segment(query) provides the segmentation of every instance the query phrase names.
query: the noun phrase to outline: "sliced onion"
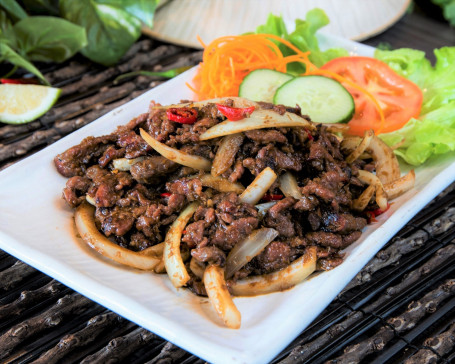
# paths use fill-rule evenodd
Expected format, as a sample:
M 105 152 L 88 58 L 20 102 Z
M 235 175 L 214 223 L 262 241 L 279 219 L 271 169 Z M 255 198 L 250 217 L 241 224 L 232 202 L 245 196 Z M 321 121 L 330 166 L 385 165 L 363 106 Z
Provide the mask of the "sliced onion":
M 396 180 L 391 182 L 384 185 L 384 189 L 387 194 L 389 199 L 391 200 L 401 195 L 409 190 L 414 187 L 415 181 L 415 173 L 413 169 L 404 176 Z
M 376 190 L 376 186 L 374 185 L 369 185 L 362 193 L 357 199 L 353 200 L 352 207 L 353 209 L 357 211 L 361 211 L 365 210 L 365 209 L 371 200 Z
M 281 190 L 286 197 L 290 196 L 298 200 L 302 198 L 302 195 L 299 187 L 295 178 L 290 172 L 287 172 L 280 176 L 280 177 L 279 181 Z
M 90 204 L 93 206 L 96 206 L 96 203 L 94 198 L 87 194 L 85 196 L 85 200 Z
M 140 254 L 145 255 L 163 256 L 164 246 L 164 242 L 157 244 L 147 248 L 139 252 Z
M 386 184 L 400 178 L 400 172 L 399 163 L 392 149 L 388 146 L 380 139 L 375 135 L 371 140 L 368 149 L 372 153 L 373 159 L 375 162 L 376 174 L 382 184 Z
M 352 163 L 360 157 L 368 147 L 369 146 L 371 141 L 374 136 L 374 132 L 371 130 L 367 130 L 365 133 L 364 137 L 360 143 L 346 158 L 346 162 L 350 164 Z
M 257 255 L 261 253 L 266 246 L 276 238 L 279 234 L 275 229 L 269 228 L 262 228 L 252 232 L 247 238 L 237 243 L 230 252 L 227 258 L 225 272 L 226 278 L 228 279 Z
M 266 214 L 269 209 L 277 203 L 277 201 L 272 201 L 264 203 L 255 205 L 255 207 L 258 211 L 258 217 L 262 219 Z
M 214 176 L 210 174 L 204 174 L 192 177 L 193 178 L 198 178 L 201 182 L 203 186 L 209 187 L 221 192 L 235 192 L 236 194 L 240 194 L 246 189 L 243 185 L 239 183 L 233 183 L 226 179 L 219 176 Z
M 287 112 L 281 115 L 271 110 L 256 110 L 247 118 L 237 121 L 231 121 L 227 120 L 212 127 L 200 135 L 200 140 L 206 140 L 250 130 L 278 127 L 294 127 L 298 126 L 313 130 L 315 128 L 314 124 L 308 121 L 304 118 L 295 114 Z
M 241 322 L 241 315 L 234 303 L 232 298 L 227 288 L 224 276 L 224 271 L 221 267 L 213 265 L 209 265 L 205 270 L 203 277 L 204 285 L 210 302 L 218 315 L 223 321 L 228 328 L 236 329 L 240 328 Z
M 230 135 L 224 137 L 220 143 L 212 164 L 211 174 L 214 176 L 218 176 L 226 172 L 233 163 L 236 155 L 242 143 L 244 138 L 243 134 L 239 133 Z
M 194 275 L 201 279 L 202 281 L 204 273 L 205 269 L 205 264 L 202 264 L 197 261 L 193 256 L 190 261 L 190 268 Z
M 164 259 L 161 259 L 160 261 L 155 267 L 153 271 L 155 272 L 153 273 L 161 274 L 166 273 L 165 262 L 164 264 Z
M 345 136 L 341 142 L 341 149 L 347 151 L 351 152 L 357 148 L 361 142 L 363 140 L 359 137 L 355 136 Z
M 171 226 L 166 235 L 164 245 L 163 257 L 166 271 L 171 281 L 176 288 L 181 287 L 187 283 L 190 278 L 183 262 L 180 250 L 180 246 L 182 233 L 186 225 L 198 207 L 198 202 L 193 202 L 185 208 Z
M 387 196 L 384 190 L 383 185 L 378 177 L 372 173 L 364 170 L 358 170 L 358 177 L 361 181 L 369 184 L 375 186 L 376 202 L 381 210 L 386 210 L 388 205 Z
M 164 157 L 176 163 L 199 170 L 210 171 L 211 169 L 211 162 L 203 157 L 198 156 L 189 154 L 170 147 L 158 141 L 151 136 L 141 128 L 140 131 L 141 137 L 155 150 Z
M 92 248 L 102 255 L 119 263 L 132 267 L 144 270 L 153 270 L 156 265 L 160 262 L 160 258 L 152 255 L 145 255 L 122 247 L 112 242 L 97 229 L 94 218 L 94 207 L 85 202 L 78 206 L 75 212 L 75 223 L 78 231 L 82 239 Z
M 145 159 L 145 157 L 138 157 L 133 159 L 121 158 L 115 159 L 112 161 L 114 169 L 121 171 L 129 171 L 134 164 Z
M 275 181 L 277 177 L 275 173 L 270 167 L 266 167 L 265 169 L 260 172 L 249 186 L 245 190 L 239 197 L 240 202 L 247 203 L 254 205 L 260 200 Z
M 232 294 L 236 296 L 252 296 L 286 290 L 296 285 L 306 279 L 309 275 L 315 271 L 317 258 L 316 251 L 316 247 L 312 246 L 307 248 L 304 255 L 297 259 L 288 266 L 278 271 L 264 275 L 248 277 L 233 283 L 230 287 Z
M 334 133 L 345 133 L 349 131 L 349 125 L 341 123 L 324 123 L 326 124 L 322 124 L 326 127 L 329 132 Z

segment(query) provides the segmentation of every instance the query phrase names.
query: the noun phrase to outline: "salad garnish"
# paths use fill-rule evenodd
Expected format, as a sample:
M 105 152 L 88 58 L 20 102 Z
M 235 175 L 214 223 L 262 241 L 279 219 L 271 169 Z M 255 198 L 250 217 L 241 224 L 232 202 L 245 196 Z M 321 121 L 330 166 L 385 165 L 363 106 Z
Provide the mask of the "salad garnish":
M 376 50 L 374 58 L 350 56 L 345 49 L 335 48 L 322 51 L 315 33 L 330 21 L 322 9 L 313 9 L 307 13 L 305 20 L 296 19 L 294 32 L 288 32 L 282 18 L 271 14 L 264 25 L 259 26 L 254 33 L 233 37 L 221 37 L 205 47 L 203 61 L 191 87 L 200 100 L 214 97 L 239 95 L 239 88 L 246 76 L 257 70 L 267 69 L 277 71 L 292 77 L 303 75 L 319 75 L 332 78 L 340 82 L 354 96 L 356 109 L 352 120 L 348 120 L 351 134 L 362 136 L 366 130 L 373 129 L 406 163 L 419 166 L 432 156 L 455 150 L 455 68 L 450 66 L 455 62 L 455 47 L 445 47 L 435 50 L 436 62 L 434 68 L 423 52 L 411 49 L 388 50 Z M 280 84 L 270 85 L 272 95 Z M 268 95 L 262 90 L 258 94 Z M 339 122 L 346 122 L 340 118 Z

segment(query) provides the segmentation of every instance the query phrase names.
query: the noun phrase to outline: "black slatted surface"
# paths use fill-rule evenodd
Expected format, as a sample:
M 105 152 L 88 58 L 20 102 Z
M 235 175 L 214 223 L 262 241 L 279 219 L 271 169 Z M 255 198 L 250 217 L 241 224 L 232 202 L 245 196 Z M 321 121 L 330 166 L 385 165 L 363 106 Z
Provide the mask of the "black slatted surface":
M 319 363 L 403 363 L 452 362 L 455 358 L 455 184 L 408 223 L 367 265 L 323 313 L 280 354 L 274 359 L 273 363 L 294 363 L 298 362 Z M 111 312 L 0 250 L 0 363 L 99 363 L 114 362 L 137 363 L 204 363 L 200 359 Z M 144 39 L 137 43 L 117 67 L 106 69 L 92 65 L 79 58 L 61 66 L 46 66 L 44 71 L 53 84 L 63 89 L 63 96 L 58 105 L 38 121 L 21 126 L 0 126 L 0 166 L 4 168 L 42 148 L 150 88 L 160 84 L 164 80 L 139 77 L 114 85 L 111 80 L 123 73 L 140 69 L 163 69 L 196 64 L 200 58 L 200 52 Z M 446 45 L 455 45 L 455 31 L 437 20 L 424 15 L 420 12 L 407 15 L 388 31 L 364 42 L 374 46 L 386 42 L 393 47 L 409 46 L 431 52 L 431 48 Z

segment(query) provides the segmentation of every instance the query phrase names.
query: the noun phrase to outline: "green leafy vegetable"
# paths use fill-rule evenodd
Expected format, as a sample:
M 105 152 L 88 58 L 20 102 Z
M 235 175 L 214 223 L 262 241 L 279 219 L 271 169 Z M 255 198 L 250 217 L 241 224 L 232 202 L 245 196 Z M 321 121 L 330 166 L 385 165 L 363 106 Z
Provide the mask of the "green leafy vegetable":
M 33 73 L 43 80 L 43 76 L 31 62 L 35 61 L 54 62 L 61 62 L 80 52 L 88 58 L 98 63 L 109 66 L 117 62 L 140 36 L 142 24 L 152 26 L 154 13 L 160 0 L 24 0 L 20 2 L 13 0 L 0 0 L 0 39 L 1 47 L 0 62 L 10 63 L 13 67 L 12 73 L 20 66 Z
M 389 133 L 380 136 L 387 144 L 392 145 L 402 143 L 395 152 L 407 162 L 413 165 L 420 165 L 433 155 L 440 154 L 455 150 L 455 70 L 453 66 L 455 62 L 455 47 L 444 47 L 435 50 L 436 62 L 434 68 L 423 52 L 411 49 L 400 49 L 392 51 L 376 51 L 375 57 L 385 62 L 400 74 L 416 83 L 422 90 L 424 95 L 421 116 L 408 122 L 402 129 Z
M 433 3 L 440 6 L 442 8 L 444 17 L 452 26 L 455 26 L 455 0 L 432 0 Z
M 82 48 L 87 45 L 87 41 L 84 28 L 60 18 L 45 16 L 33 16 L 21 20 L 14 25 L 12 29 L 17 47 L 22 55 L 32 61 L 57 62 L 62 62 L 71 57 Z
M 158 5 L 158 1 L 154 0 L 96 0 L 100 4 L 104 4 L 116 7 L 117 8 L 122 9 L 134 16 L 143 22 L 146 26 L 153 27 L 153 22 L 154 14 Z
M 6 13 L 10 19 L 11 18 L 13 22 L 26 18 L 28 16 L 24 9 L 14 0 L 2 0 L 0 3 L 0 9 L 1 9 L 6 12 Z
M 309 60 L 317 66 L 321 66 L 330 60 L 339 57 L 348 55 L 347 50 L 340 48 L 334 48 L 323 51 L 320 50 L 318 40 L 316 36 L 317 31 L 329 23 L 329 19 L 322 9 L 316 8 L 307 12 L 305 20 L 296 19 L 295 24 L 295 29 L 292 33 L 288 33 L 282 17 L 270 14 L 265 24 L 256 28 L 256 33 L 273 34 L 279 36 L 284 39 L 289 41 L 303 52 L 310 51 Z M 288 72 L 294 74 L 300 74 L 305 71 L 304 66 L 298 63 L 293 63 L 288 66 Z M 280 43 L 279 47 L 284 56 L 293 55 L 293 51 Z
M 74 23 L 83 26 L 87 31 L 88 45 L 80 51 L 86 57 L 98 63 L 108 66 L 115 64 L 140 36 L 141 23 L 138 19 L 124 10 L 111 5 L 101 4 L 97 1 L 91 0 L 81 0 L 77 1 L 69 0 L 61 0 L 60 5 L 61 12 L 64 18 L 69 20 Z
M 50 85 L 40 71 L 30 62 L 25 59 L 15 52 L 7 43 L 4 39 L 0 38 L 0 62 L 7 61 L 16 66 L 21 67 L 25 69 L 39 77 L 46 85 Z M 2 77 L 7 77 L 6 75 Z
M 316 8 L 307 12 L 305 20 L 296 19 L 296 28 L 294 32 L 289 35 L 289 40 L 300 49 L 303 51 L 310 51 L 309 59 L 314 64 L 319 67 L 332 59 L 348 55 L 348 53 L 345 49 L 339 48 L 332 48 L 325 51 L 320 51 L 318 40 L 315 33 L 320 29 L 329 24 L 329 19 L 323 10 Z

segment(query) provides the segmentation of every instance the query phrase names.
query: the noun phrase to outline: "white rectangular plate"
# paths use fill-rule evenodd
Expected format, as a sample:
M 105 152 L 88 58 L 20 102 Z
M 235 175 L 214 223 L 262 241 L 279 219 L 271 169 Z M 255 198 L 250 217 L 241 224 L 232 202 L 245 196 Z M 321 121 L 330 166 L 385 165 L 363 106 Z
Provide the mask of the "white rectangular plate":
M 193 69 L 111 112 L 92 123 L 0 173 L 0 248 L 119 314 L 187 350 L 213 363 L 263 363 L 271 360 L 304 329 L 308 326 L 387 241 L 413 216 L 455 179 L 455 153 L 431 161 L 417 170 L 416 187 L 395 201 L 390 210 L 379 218 L 378 222 L 368 226 L 361 239 L 348 249 L 346 261 L 334 270 L 320 274 L 288 291 L 251 298 L 236 298 L 235 302 L 242 315 L 242 327 L 238 330 L 227 329 L 217 319 L 206 299 L 199 298 L 184 289 L 175 290 L 165 275 L 157 275 L 128 269 L 101 259 L 82 244 L 75 234 L 72 210 L 67 207 L 60 194 L 67 180 L 56 172 L 52 161 L 55 155 L 78 143 L 86 136 L 108 134 L 117 126 L 146 111 L 151 100 L 166 104 L 193 97 L 185 84 L 195 74 Z M 324 37 L 323 44 L 348 48 L 352 53 L 372 55 L 372 48 L 337 38 Z

